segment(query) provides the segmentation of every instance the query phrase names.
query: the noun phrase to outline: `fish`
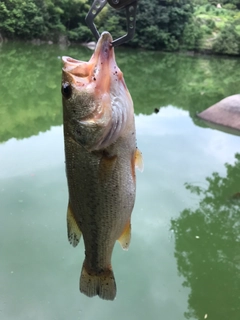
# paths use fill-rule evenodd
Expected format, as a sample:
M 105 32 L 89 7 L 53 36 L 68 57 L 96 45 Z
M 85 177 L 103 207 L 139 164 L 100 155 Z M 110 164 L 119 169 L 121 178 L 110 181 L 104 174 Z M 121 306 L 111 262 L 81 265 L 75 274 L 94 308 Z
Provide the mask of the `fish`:
M 106 300 L 114 300 L 116 296 L 116 282 L 112 268 L 111 257 L 117 239 L 124 250 L 128 250 L 131 237 L 131 216 L 135 202 L 136 186 L 136 177 L 135 168 L 143 171 L 143 160 L 142 155 L 136 144 L 135 118 L 132 98 L 128 90 L 121 71 L 117 65 L 112 40 L 111 34 L 105 31 L 101 35 L 97 43 L 94 53 L 88 62 L 77 60 L 67 56 L 63 56 L 62 81 L 61 91 L 62 95 L 65 159 L 69 198 L 67 213 L 67 229 L 69 242 L 76 247 L 82 237 L 84 242 L 85 252 L 85 258 L 82 267 L 79 286 L 81 292 L 89 297 L 97 296 Z

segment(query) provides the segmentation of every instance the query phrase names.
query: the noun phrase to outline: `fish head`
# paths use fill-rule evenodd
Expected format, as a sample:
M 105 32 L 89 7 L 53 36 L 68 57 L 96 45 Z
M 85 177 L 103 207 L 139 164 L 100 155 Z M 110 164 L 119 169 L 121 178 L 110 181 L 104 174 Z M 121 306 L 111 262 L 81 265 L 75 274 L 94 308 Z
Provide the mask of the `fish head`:
M 123 75 L 116 63 L 114 49 L 111 44 L 112 40 L 110 33 L 104 31 L 99 39 L 94 53 L 88 62 L 80 61 L 66 56 L 62 57 L 63 62 L 62 83 L 62 90 L 64 125 L 68 130 L 70 135 L 78 142 L 82 144 L 90 150 L 95 150 L 104 148 L 115 142 L 124 130 L 130 119 L 132 120 L 134 112 L 132 100 L 124 80 Z

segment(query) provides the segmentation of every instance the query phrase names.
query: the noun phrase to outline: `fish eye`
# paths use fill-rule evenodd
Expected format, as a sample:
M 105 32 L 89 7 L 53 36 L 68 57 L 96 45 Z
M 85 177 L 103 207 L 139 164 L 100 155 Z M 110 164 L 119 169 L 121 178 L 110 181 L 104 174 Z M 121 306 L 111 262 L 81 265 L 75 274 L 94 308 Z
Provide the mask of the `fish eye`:
M 63 83 L 62 86 L 61 91 L 63 96 L 67 99 L 69 99 L 71 97 L 72 91 L 71 85 L 67 82 L 65 83 Z

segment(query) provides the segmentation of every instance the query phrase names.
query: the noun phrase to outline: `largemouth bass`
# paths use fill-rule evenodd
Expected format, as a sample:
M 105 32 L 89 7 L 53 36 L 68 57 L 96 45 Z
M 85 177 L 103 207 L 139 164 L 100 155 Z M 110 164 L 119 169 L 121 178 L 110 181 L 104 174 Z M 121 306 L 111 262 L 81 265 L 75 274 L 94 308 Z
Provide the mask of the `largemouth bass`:
M 131 215 L 135 200 L 136 185 L 135 166 L 142 170 L 143 166 L 141 155 L 136 146 L 135 128 L 133 102 L 123 78 L 123 74 L 117 66 L 115 59 L 114 49 L 111 45 L 112 37 L 108 32 L 104 32 L 99 39 L 94 53 L 88 63 L 68 57 L 63 57 L 62 88 L 63 111 L 66 171 L 69 193 L 69 203 L 67 213 L 67 225 L 69 242 L 75 247 L 78 243 L 82 234 L 85 247 L 85 259 L 83 263 L 80 279 L 80 291 L 90 297 L 97 295 L 103 299 L 112 300 L 116 297 L 116 285 L 111 264 L 111 255 L 117 239 L 125 250 L 129 247 L 131 233 Z

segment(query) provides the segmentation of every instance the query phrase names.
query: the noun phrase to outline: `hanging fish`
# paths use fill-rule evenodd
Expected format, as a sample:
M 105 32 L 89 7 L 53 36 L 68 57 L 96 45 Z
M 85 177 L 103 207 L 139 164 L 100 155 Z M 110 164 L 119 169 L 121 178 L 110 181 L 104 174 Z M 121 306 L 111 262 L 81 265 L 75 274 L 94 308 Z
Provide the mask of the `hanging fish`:
M 134 114 L 133 103 L 122 74 L 115 61 L 114 49 L 111 45 L 112 37 L 108 32 L 104 32 L 99 39 L 94 53 L 88 63 L 63 56 L 62 91 L 66 171 L 69 193 L 69 201 L 67 213 L 67 225 L 69 242 L 75 247 L 78 243 L 82 234 L 85 247 L 85 259 L 83 263 L 80 279 L 80 291 L 90 297 L 97 295 L 102 299 L 113 300 L 116 295 L 116 285 L 111 264 L 111 255 L 117 239 L 123 248 L 128 250 L 131 234 L 131 215 L 135 200 L 136 185 L 135 166 L 143 171 L 143 163 L 141 154 L 136 145 Z

